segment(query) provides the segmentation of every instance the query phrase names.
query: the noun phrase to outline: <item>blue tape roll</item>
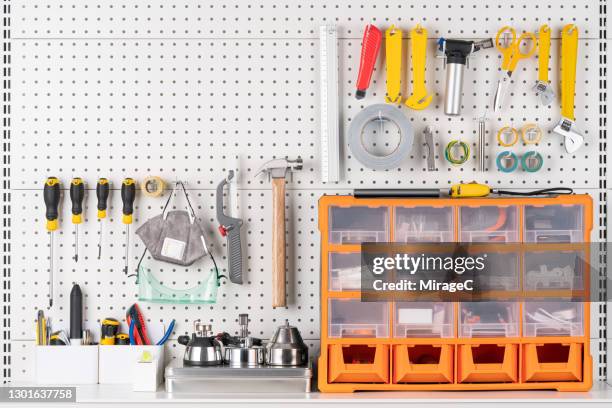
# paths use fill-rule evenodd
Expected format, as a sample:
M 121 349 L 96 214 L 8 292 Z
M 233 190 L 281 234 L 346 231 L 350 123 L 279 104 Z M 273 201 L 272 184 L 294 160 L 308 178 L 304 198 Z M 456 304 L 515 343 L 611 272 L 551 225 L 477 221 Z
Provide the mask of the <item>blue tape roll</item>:
M 542 168 L 543 164 L 543 158 L 541 154 L 535 151 L 527 151 L 521 158 L 521 165 L 524 171 L 529 172 L 536 172 L 540 170 Z M 532 156 L 538 160 L 538 164 L 532 167 L 531 167 L 527 164 L 527 160 L 529 160 Z
M 515 171 L 518 166 L 519 161 L 517 156 L 513 153 L 509 151 L 502 151 L 502 152 L 498 154 L 496 160 L 497 169 L 503 172 L 508 173 Z M 505 158 L 510 157 L 513 159 L 513 164 L 509 167 L 503 166 L 502 162 Z

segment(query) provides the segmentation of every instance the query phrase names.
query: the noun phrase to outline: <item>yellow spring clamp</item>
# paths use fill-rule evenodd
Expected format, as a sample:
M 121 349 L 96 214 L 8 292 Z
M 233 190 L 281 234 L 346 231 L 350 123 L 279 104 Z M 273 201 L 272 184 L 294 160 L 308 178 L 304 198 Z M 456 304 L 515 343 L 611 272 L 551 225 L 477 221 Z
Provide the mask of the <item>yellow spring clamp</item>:
M 385 31 L 386 65 L 386 73 L 387 77 L 386 86 L 386 94 L 385 99 L 387 103 L 397 104 L 401 103 L 401 82 L 402 60 L 402 41 L 403 35 L 402 30 L 393 25 Z
M 419 24 L 415 28 L 411 30 L 411 56 L 413 83 L 412 95 L 405 101 L 405 105 L 410 108 L 416 110 L 422 110 L 428 107 L 432 100 L 433 96 L 426 91 L 425 81 L 426 59 L 428 34 L 426 29 Z

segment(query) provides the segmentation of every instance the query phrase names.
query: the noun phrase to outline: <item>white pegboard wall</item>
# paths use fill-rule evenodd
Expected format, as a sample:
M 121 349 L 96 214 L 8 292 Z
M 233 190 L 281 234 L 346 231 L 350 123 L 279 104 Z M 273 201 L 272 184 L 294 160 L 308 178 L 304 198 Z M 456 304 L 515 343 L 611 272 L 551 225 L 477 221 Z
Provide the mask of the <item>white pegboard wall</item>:
M 545 22 L 560 23 L 575 23 L 584 28 L 584 38 L 597 38 L 598 0 L 577 0 L 569 1 L 543 0 L 536 2 L 525 0 L 486 2 L 471 0 L 458 2 L 417 0 L 408 2 L 399 0 L 371 1 L 337 0 L 333 1 L 317 0 L 303 1 L 281 0 L 259 0 L 253 1 L 227 0 L 221 1 L 209 0 L 194 2 L 183 0 L 152 1 L 116 0 L 109 2 L 101 0 L 64 1 L 60 0 L 14 0 L 15 27 L 13 38 L 263 38 L 316 38 L 318 34 L 317 23 L 322 22 L 333 22 L 339 25 L 339 36 L 349 38 L 361 38 L 363 25 L 372 22 L 383 26 L 397 22 L 409 26 L 423 21 L 435 36 L 476 37 L 493 34 L 502 25 L 508 23 L 528 26 L 531 30 Z
M 383 2 L 259 0 L 255 2 L 231 1 L 104 1 L 12 0 L 12 128 L 11 149 L 12 225 L 11 304 L 12 370 L 15 378 L 30 379 L 32 330 L 36 308 L 47 306 L 48 237 L 43 227 L 42 181 L 51 174 L 60 177 L 66 187 L 71 177 L 81 176 L 92 186 L 99 177 L 109 177 L 116 185 L 128 175 L 140 180 L 149 173 L 186 181 L 199 215 L 210 223 L 209 238 L 221 267 L 224 241 L 214 232 L 214 187 L 240 157 L 240 205 L 245 224 L 247 285 L 223 284 L 218 304 L 196 306 L 143 304 L 146 318 L 156 322 L 177 318 L 176 335 L 190 331 L 195 318 L 211 322 L 216 329 L 234 330 L 237 313 L 249 312 L 255 334 L 266 338 L 285 317 L 300 328 L 304 337 L 315 344 L 319 335 L 319 235 L 317 229 L 317 198 L 324 193 L 347 192 L 354 187 L 442 187 L 454 182 L 478 180 L 499 187 L 529 188 L 563 185 L 581 189 L 597 200 L 598 172 L 598 0 L 554 1 L 439 2 L 387 0 Z M 427 66 L 428 88 L 436 95 L 428 111 L 416 112 L 402 108 L 415 126 L 415 148 L 399 169 L 382 172 L 367 170 L 352 158 L 344 140 L 341 184 L 322 185 L 319 173 L 318 24 L 331 21 L 339 25 L 341 114 L 343 131 L 362 107 L 384 101 L 384 66 L 379 61 L 367 99 L 356 101 L 353 94 L 363 26 L 371 21 L 381 28 L 397 23 L 406 33 L 419 22 L 428 28 L 430 39 Z M 494 35 L 503 24 L 532 32 L 546 22 L 557 32 L 570 21 L 580 27 L 576 117 L 588 143 L 574 155 L 566 155 L 560 139 L 549 132 L 559 119 L 559 106 L 540 108 L 530 88 L 536 77 L 537 57 L 521 62 L 512 89 L 512 106 L 488 122 L 489 169 L 485 176 L 475 172 L 475 160 L 460 168 L 445 166 L 442 149 L 451 137 L 476 142 L 474 118 L 491 105 L 501 57 L 495 49 L 477 53 L 466 75 L 463 117 L 449 118 L 442 113 L 444 74 L 441 61 L 433 57 L 437 37 L 477 38 Z M 81 260 L 76 268 L 71 258 L 73 238 L 67 199 L 63 202 L 62 229 L 57 241 L 56 305 L 51 313 L 61 326 L 68 317 L 68 295 L 72 281 L 84 282 L 89 322 L 113 315 L 121 319 L 126 307 L 137 300 L 135 284 L 123 276 L 123 227 L 119 219 L 120 206 L 116 190 L 105 235 L 104 262 L 96 261 L 97 228 L 93 190 L 89 191 L 86 222 L 81 229 Z M 270 306 L 270 259 L 271 199 L 268 181 L 254 176 L 260 165 L 273 157 L 302 156 L 306 168 L 294 176 L 287 193 L 289 309 L 273 310 Z M 544 170 L 532 176 L 522 172 L 506 175 L 493 170 L 495 132 L 499 126 L 537 120 L 546 132 L 544 142 L 536 148 L 546 159 Z M 436 129 L 438 173 L 426 173 L 419 131 L 428 123 Z M 163 202 L 137 197 L 136 226 L 161 211 Z M 558 94 L 558 35 L 553 35 L 550 77 Z M 142 246 L 138 238 L 131 236 L 130 265 L 135 266 Z M 176 284 L 184 284 L 188 272 L 176 270 L 169 273 Z M 182 348 L 172 343 L 170 354 L 180 357 Z M 516 154 L 527 149 L 514 147 Z
M 249 191 L 244 193 L 242 211 L 247 211 L 243 235 L 245 254 L 245 285 L 236 285 L 226 282 L 220 287 L 217 305 L 142 304 L 143 312 L 149 321 L 169 322 L 173 318 L 177 319 L 177 333 L 189 332 L 192 327 L 191 321 L 198 318 L 211 323 L 215 330 L 238 330 L 235 321 L 239 313 L 249 313 L 255 334 L 266 338 L 271 336 L 273 329 L 287 318 L 301 328 L 304 339 L 318 339 L 318 307 L 319 273 L 318 266 L 318 234 L 316 228 L 316 203 L 321 192 L 291 192 L 287 201 L 288 230 L 289 308 L 271 309 L 271 277 L 269 264 L 271 225 L 268 221 L 271 215 L 271 196 L 269 191 Z M 120 220 L 121 206 L 119 191 L 112 191 L 108 219 L 104 226 L 105 232 L 101 262 L 97 258 L 98 226 L 95 216 L 95 192 L 89 190 L 84 205 L 85 220 L 79 229 L 79 262 L 75 263 L 72 257 L 74 249 L 74 233 L 70 218 L 69 199 L 65 190 L 60 222 L 62 226 L 55 238 L 55 300 L 51 315 L 58 326 L 66 328 L 69 309 L 69 294 L 73 282 L 79 283 L 84 290 L 85 322 L 96 322 L 107 317 L 124 318 L 126 308 L 137 301 L 137 289 L 134 278 L 129 278 L 123 274 L 125 242 L 124 227 Z M 48 234 L 44 229 L 44 205 L 40 204 L 31 206 L 13 206 L 13 286 L 12 307 L 14 311 L 11 327 L 13 340 L 31 339 L 36 309 L 46 310 L 48 303 Z M 189 195 L 196 212 L 209 225 L 208 240 L 222 273 L 226 266 L 225 243 L 216 230 L 217 223 L 214 214 L 214 191 L 192 191 Z M 207 259 L 187 269 L 151 261 L 144 264 L 159 267 L 153 269 L 158 277 L 168 285 L 177 288 L 193 287 L 212 266 L 211 261 Z M 165 199 L 148 199 L 138 195 L 135 208 L 135 217 L 130 239 L 130 274 L 134 271 L 143 248 L 140 240 L 133 231 L 148 219 L 161 213 Z M 40 191 L 17 191 L 14 198 L 16 202 L 37 202 L 43 199 Z M 184 208 L 179 200 L 178 209 Z
M 212 188 L 225 176 L 234 156 L 240 156 L 242 188 L 269 188 L 263 177 L 254 177 L 259 167 L 271 157 L 302 156 L 306 169 L 295 174 L 290 188 L 337 189 L 321 183 L 318 163 L 317 42 L 312 40 L 242 40 L 202 41 L 16 40 L 14 60 L 14 89 L 13 188 L 39 188 L 47 176 L 95 178 L 107 174 L 159 174 L 170 180 L 180 177 L 196 188 Z M 597 53 L 597 41 L 580 40 L 576 109 L 577 123 L 586 136 L 585 146 L 573 155 L 565 152 L 562 139 L 550 132 L 560 118 L 559 106 L 539 107 L 531 89 L 536 77 L 536 58 L 520 63 L 507 97 L 507 107 L 498 115 L 488 115 L 488 174 L 476 173 L 476 117 L 490 111 L 501 58 L 496 50 L 486 50 L 475 56 L 465 79 L 462 117 L 443 116 L 444 73 L 441 61 L 433 58 L 435 45 L 432 39 L 428 61 L 428 87 L 435 95 L 431 107 L 421 112 L 404 109 L 414 125 L 416 142 L 412 153 L 398 169 L 372 172 L 353 159 L 344 144 L 340 187 L 365 186 L 447 185 L 459 181 L 478 181 L 505 187 L 528 187 L 552 185 L 597 188 L 598 163 L 592 159 L 597 153 L 597 115 L 598 71 L 590 68 Z M 538 122 L 546 134 L 537 150 L 544 155 L 545 167 L 536 174 L 521 173 L 521 178 L 495 170 L 496 130 L 505 125 L 521 126 L 527 122 Z M 353 96 L 360 41 L 344 40 L 340 41 L 340 76 L 344 141 L 351 118 L 365 106 L 383 101 L 385 75 L 380 61 L 367 97 L 359 102 Z M 449 166 L 442 157 L 445 144 L 456 137 L 472 144 L 472 160 L 460 167 Z M 429 123 L 435 131 L 438 172 L 426 172 L 421 130 Z M 560 41 L 553 41 L 551 79 L 557 93 L 557 46 Z M 528 149 L 519 147 L 510 149 L 518 153 Z

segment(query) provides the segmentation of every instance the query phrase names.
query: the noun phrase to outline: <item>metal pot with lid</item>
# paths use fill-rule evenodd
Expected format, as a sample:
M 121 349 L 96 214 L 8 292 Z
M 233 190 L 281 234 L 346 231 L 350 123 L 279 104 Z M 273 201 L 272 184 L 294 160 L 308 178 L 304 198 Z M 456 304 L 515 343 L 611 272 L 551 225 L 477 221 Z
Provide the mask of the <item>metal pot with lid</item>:
M 240 328 L 240 333 L 238 337 L 229 339 L 229 344 L 225 347 L 224 352 L 225 362 L 231 367 L 256 367 L 264 364 L 264 359 L 265 349 L 261 345 L 261 340 L 253 337 L 249 336 L 248 323 L 248 314 L 240 314 L 238 320 Z
M 289 325 L 289 321 L 285 319 L 285 324 L 277 328 L 272 338 L 266 345 L 266 364 L 274 366 L 302 366 L 308 364 L 308 348 L 302 338 L 298 329 L 294 326 Z
M 221 345 L 212 334 L 212 325 L 203 325 L 199 319 L 194 321 L 194 332 L 191 337 L 186 335 L 177 337 L 179 343 L 186 346 L 183 361 L 184 366 L 215 366 L 223 363 L 221 351 Z

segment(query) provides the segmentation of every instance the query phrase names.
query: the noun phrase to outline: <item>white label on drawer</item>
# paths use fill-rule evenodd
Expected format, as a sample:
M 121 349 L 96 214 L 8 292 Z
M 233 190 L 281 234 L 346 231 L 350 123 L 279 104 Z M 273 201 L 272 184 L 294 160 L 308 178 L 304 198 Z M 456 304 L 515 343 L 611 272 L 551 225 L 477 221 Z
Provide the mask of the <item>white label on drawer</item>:
M 407 309 L 398 309 L 398 324 L 433 324 L 433 310 L 430 308 L 413 308 Z

